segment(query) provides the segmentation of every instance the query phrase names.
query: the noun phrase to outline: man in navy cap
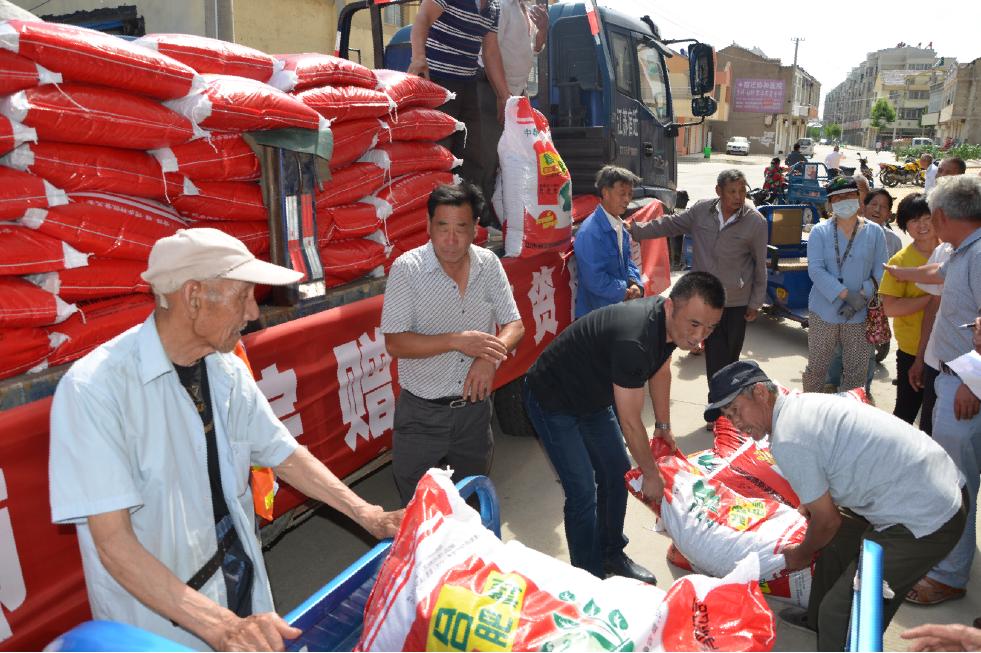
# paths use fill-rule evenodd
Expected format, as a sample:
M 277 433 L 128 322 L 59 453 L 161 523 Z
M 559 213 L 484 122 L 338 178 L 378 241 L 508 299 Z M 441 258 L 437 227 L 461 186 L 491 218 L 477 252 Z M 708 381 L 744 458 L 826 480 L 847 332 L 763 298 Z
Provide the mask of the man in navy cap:
M 738 429 L 758 440 L 770 435 L 770 447 L 777 464 L 801 500 L 801 511 L 809 520 L 804 540 L 783 550 L 788 572 L 809 567 L 817 554 L 808 610 L 789 608 L 780 615 L 791 624 L 818 632 L 818 650 L 845 650 L 852 597 L 852 586 L 862 538 L 874 541 L 883 546 L 883 577 L 896 596 L 883 602 L 883 628 L 887 627 L 909 589 L 956 545 L 966 521 L 967 499 L 963 489 L 964 481 L 950 457 L 933 439 L 900 419 L 875 407 L 832 394 L 781 392 L 753 360 L 741 360 L 724 367 L 710 379 L 706 422 L 725 415 Z

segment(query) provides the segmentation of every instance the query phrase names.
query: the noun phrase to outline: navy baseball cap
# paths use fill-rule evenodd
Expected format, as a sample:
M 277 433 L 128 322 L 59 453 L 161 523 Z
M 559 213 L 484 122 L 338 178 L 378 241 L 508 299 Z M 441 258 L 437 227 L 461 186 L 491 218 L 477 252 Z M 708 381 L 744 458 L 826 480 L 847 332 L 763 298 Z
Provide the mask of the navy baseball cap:
M 721 414 L 721 410 L 735 399 L 742 390 L 759 382 L 769 382 L 770 380 L 754 360 L 741 360 L 732 363 L 722 368 L 713 375 L 709 383 L 709 402 L 704 411 L 704 418 L 706 422 L 714 422 Z

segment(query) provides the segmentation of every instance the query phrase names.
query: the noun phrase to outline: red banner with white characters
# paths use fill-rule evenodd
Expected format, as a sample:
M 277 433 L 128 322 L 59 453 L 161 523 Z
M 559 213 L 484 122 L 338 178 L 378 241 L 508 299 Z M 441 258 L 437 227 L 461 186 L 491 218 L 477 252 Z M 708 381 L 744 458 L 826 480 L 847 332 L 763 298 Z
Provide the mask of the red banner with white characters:
M 7 650 L 39 650 L 68 628 L 90 617 L 79 551 L 74 526 L 55 526 L 51 522 L 48 487 L 48 418 L 51 402 L 49 398 L 2 412 L 2 435 L 0 439 L 0 646 Z M 92 473 L 99 473 L 94 464 Z
M 384 348 L 384 339 L 379 329 L 383 298 L 379 296 L 349 304 L 254 333 L 244 339 L 256 380 L 276 413 L 295 436 L 341 478 L 355 471 L 391 447 L 391 430 L 397 386 L 396 365 Z M 47 465 L 50 398 L 2 412 L 3 433 L 0 439 L 0 650 L 39 650 L 58 635 L 90 616 L 74 527 L 52 526 L 49 503 Z M 570 323 L 573 314 L 569 272 L 560 253 L 548 252 L 531 258 L 502 259 L 525 327 L 525 335 L 514 355 L 501 365 L 495 380 L 496 388 L 521 376 L 553 338 Z M 275 513 L 279 516 L 305 499 L 285 484 L 275 498 Z
M 657 238 L 640 241 L 631 240 L 631 257 L 640 270 L 645 289 L 645 296 L 658 295 L 670 286 L 670 261 L 666 238 Z M 664 215 L 664 205 L 659 201 L 655 199 L 631 215 L 631 220 L 635 222 L 645 222 L 656 219 Z

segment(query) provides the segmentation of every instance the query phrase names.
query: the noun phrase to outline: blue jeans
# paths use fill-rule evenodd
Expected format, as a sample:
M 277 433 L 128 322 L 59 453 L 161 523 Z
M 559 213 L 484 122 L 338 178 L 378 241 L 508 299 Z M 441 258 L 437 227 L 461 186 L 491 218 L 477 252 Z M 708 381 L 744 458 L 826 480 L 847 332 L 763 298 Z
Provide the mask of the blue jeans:
M 624 476 L 630 465 L 622 434 L 612 406 L 590 414 L 578 415 L 549 411 L 543 408 L 525 382 L 524 401 L 528 415 L 550 460 L 558 474 L 565 495 L 564 523 L 571 564 L 603 579 L 603 558 L 620 554 L 628 542 L 623 532 L 627 498 Z
M 969 420 L 957 420 L 954 416 L 954 397 L 961 383 L 960 379 L 950 374 L 940 372 L 934 384 L 937 396 L 933 417 L 933 437 L 947 452 L 965 478 L 969 505 L 967 520 L 962 536 L 948 556 L 929 572 L 928 577 L 956 588 L 966 588 L 976 546 L 976 515 L 978 491 L 981 484 L 981 413 Z
M 836 349 L 831 362 L 825 382 L 826 385 L 832 385 L 839 388 L 839 391 L 849 390 L 847 388 L 840 388 L 843 369 L 843 360 L 842 362 L 843 350 L 839 343 Z M 877 363 L 875 357 L 875 350 L 874 347 L 870 357 L 866 384 L 865 389 L 869 394 Z

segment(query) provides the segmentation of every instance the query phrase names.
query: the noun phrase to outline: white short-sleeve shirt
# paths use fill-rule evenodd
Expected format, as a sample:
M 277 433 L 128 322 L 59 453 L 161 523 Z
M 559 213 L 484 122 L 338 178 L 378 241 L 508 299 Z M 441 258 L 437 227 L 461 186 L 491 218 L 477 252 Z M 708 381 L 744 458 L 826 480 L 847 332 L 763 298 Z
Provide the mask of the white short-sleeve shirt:
M 142 545 L 185 583 L 211 558 L 217 547 L 203 425 L 196 409 L 165 353 L 152 314 L 145 322 L 101 346 L 74 364 L 58 385 L 51 410 L 50 495 L 53 522 L 76 524 L 90 603 L 94 617 L 132 624 L 196 649 L 208 648 L 202 640 L 150 610 L 120 586 L 102 565 L 87 525 L 88 516 L 124 509 L 130 510 L 133 529 Z M 235 355 L 214 353 L 206 357 L 223 491 L 237 533 L 254 564 L 253 612 L 273 611 L 273 602 L 257 536 L 250 482 L 250 465 L 277 466 L 299 446 L 275 415 L 243 363 Z M 224 576 L 217 572 L 200 590 L 221 605 L 227 605 Z

